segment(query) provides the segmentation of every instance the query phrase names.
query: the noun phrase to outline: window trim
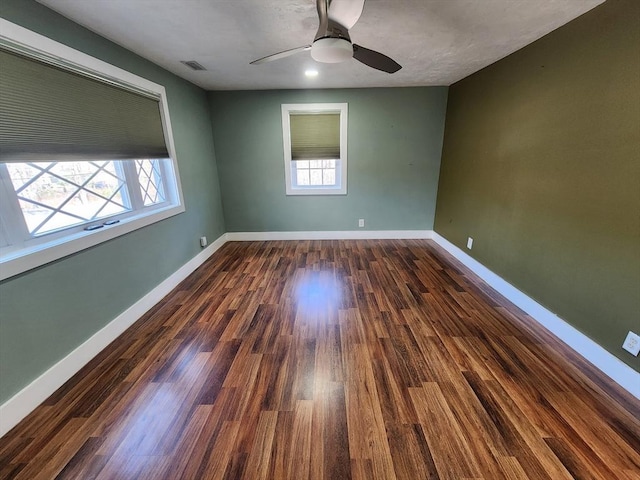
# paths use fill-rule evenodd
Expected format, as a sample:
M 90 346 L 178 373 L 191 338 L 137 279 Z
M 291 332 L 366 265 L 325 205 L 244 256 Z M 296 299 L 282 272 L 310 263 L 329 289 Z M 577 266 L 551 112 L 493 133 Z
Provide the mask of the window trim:
M 348 103 L 311 103 L 309 104 L 281 104 L 282 115 L 284 162 L 286 195 L 290 196 L 301 195 L 347 195 L 347 151 Z M 340 113 L 340 151 L 339 168 L 336 168 L 336 178 L 340 180 L 340 186 L 298 186 L 293 184 L 292 171 L 294 170 L 291 151 L 290 118 L 290 113 Z
M 55 41 L 4 19 L 0 18 L 0 44 L 42 60 L 54 61 L 65 67 L 133 91 L 153 96 L 159 99 L 161 117 L 166 144 L 173 170 L 173 178 L 166 178 L 165 188 L 174 192 L 172 201 L 164 207 L 142 212 L 122 220 L 120 223 L 94 231 L 80 231 L 17 251 L 9 253 L 0 259 L 0 280 L 3 280 L 147 226 L 185 211 L 184 202 L 179 173 L 165 88 L 160 85 Z

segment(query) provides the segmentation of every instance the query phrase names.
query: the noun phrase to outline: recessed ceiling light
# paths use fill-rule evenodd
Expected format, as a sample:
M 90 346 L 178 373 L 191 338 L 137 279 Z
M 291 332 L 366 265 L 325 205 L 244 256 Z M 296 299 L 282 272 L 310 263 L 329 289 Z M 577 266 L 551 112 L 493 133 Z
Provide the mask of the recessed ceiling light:
M 313 69 L 309 69 L 305 71 L 305 76 L 310 77 L 314 77 L 318 76 L 318 71 Z

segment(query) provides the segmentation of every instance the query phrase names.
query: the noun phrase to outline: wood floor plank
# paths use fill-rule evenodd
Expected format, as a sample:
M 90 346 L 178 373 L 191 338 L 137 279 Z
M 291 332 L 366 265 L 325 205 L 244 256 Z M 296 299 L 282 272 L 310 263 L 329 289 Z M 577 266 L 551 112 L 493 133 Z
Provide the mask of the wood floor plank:
M 309 479 L 311 454 L 312 436 L 311 438 L 314 401 L 310 400 L 300 400 L 296 404 L 293 421 L 292 432 L 287 450 L 288 456 L 287 468 L 283 475 L 275 476 L 275 478 L 293 478 L 303 480 Z
M 85 443 L 87 438 L 83 427 L 86 422 L 85 418 L 75 418 L 68 422 L 56 437 L 32 457 L 25 468 L 16 476 L 16 480 L 38 480 L 50 478 L 54 478 L 64 466 L 73 456 L 78 449 Z M 40 466 L 44 464 L 44 468 Z
M 575 445 L 578 450 L 592 465 L 592 470 L 597 471 L 602 470 L 604 475 L 610 472 L 607 465 L 621 465 L 626 469 L 637 471 L 640 477 L 640 464 L 635 454 L 640 448 L 640 438 L 630 445 L 611 429 L 610 425 L 602 425 L 599 421 L 600 413 L 590 408 L 572 393 L 557 393 L 546 398 L 558 418 L 557 424 L 562 426 L 566 424 L 568 428 L 556 430 L 568 441 L 578 439 Z M 583 408 L 576 409 L 576 405 Z
M 233 448 L 234 442 L 240 428 L 240 422 L 236 421 L 225 421 L 223 424 L 205 467 L 200 478 L 210 480 L 215 480 L 222 479 L 225 473 L 228 464 L 233 454 Z
M 462 427 L 458 424 L 447 403 L 438 384 L 434 382 L 425 382 L 421 388 L 410 388 L 409 393 L 417 413 L 421 427 L 425 432 L 427 441 L 439 475 L 443 479 L 468 478 L 481 477 L 481 473 L 468 445 L 464 440 L 462 434 Z
M 640 402 L 620 388 L 432 242 L 423 240 L 313 240 L 305 241 L 229 242 L 0 440 L 0 479 L 199 480 L 203 479 L 346 480 L 483 479 L 487 480 L 640 479 Z
M 312 443 L 310 473 L 310 478 L 321 480 L 341 479 L 350 480 L 352 476 L 350 465 L 350 448 L 348 434 L 348 426 L 345 395 L 343 383 L 333 382 L 325 382 L 321 388 L 316 390 L 316 398 L 314 405 L 312 424 Z
M 193 445 L 193 449 L 187 456 L 188 461 L 181 462 L 184 469 L 180 478 L 202 478 L 211 472 L 207 472 L 207 466 L 212 456 L 212 452 L 216 446 L 223 428 L 227 427 L 226 434 L 229 435 L 229 411 L 234 402 L 234 390 L 223 388 L 218 396 L 214 405 L 201 405 L 208 408 L 204 412 L 208 414 L 203 418 L 201 428 L 199 423 L 194 426 L 198 431 L 195 441 L 191 439 L 185 439 L 189 445 Z M 174 458 L 179 459 L 184 456 L 176 457 L 177 453 L 181 448 L 185 448 L 181 445 L 174 449 Z M 186 453 L 186 449 L 182 450 Z
M 170 461 L 164 465 L 164 469 L 158 476 L 158 478 L 188 478 L 187 469 L 193 469 L 202 462 L 203 447 L 207 443 L 201 439 L 201 433 L 214 407 L 210 405 L 198 405 L 194 410 L 188 425 L 184 429 L 180 438 L 178 439 L 170 457 Z M 188 457 L 188 461 L 181 460 Z
M 346 404 L 349 440 L 351 456 L 356 460 L 369 460 L 374 474 L 374 478 L 383 478 L 392 479 L 396 478 L 385 429 L 383 416 L 375 384 L 375 380 L 366 345 L 362 343 L 351 343 L 347 340 L 343 342 L 343 357 L 345 364 L 346 377 L 345 382 Z M 350 320 L 344 323 L 344 330 L 358 329 L 361 321 L 357 316 L 352 316 Z
M 259 480 L 267 478 L 269 471 L 274 436 L 277 423 L 278 412 L 270 411 L 263 411 L 260 415 L 258 422 L 255 428 L 256 432 L 255 439 L 249 451 L 245 476 L 248 478 Z

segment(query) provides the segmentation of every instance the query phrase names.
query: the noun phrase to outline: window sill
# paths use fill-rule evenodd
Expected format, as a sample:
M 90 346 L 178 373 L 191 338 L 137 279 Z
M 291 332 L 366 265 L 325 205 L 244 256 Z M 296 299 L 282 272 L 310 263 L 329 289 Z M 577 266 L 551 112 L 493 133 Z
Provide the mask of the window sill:
M 321 187 L 303 187 L 305 188 L 288 187 L 286 193 L 287 196 L 308 195 L 346 195 L 347 193 L 346 186 L 345 188 Z
M 151 213 L 145 213 L 122 220 L 120 223 L 96 231 L 81 231 L 71 235 L 17 251 L 8 253 L 0 258 L 0 280 L 4 280 L 54 261 L 97 245 L 120 236 L 176 215 L 185 211 L 184 205 L 171 205 L 161 209 L 155 210 Z

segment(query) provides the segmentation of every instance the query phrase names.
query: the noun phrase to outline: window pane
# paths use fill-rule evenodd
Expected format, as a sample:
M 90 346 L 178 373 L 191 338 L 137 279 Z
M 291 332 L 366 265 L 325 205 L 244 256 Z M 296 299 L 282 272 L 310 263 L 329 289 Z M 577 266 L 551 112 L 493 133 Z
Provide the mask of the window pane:
M 21 187 L 35 176 L 36 176 L 39 170 L 25 163 L 8 163 L 7 166 L 13 184 L 15 189 L 17 189 Z M 44 168 L 49 164 L 41 164 Z
M 309 161 L 310 165 L 310 168 L 322 168 L 322 160 L 311 160 Z
M 22 213 L 30 233 L 33 233 L 35 229 L 54 213 L 51 209 L 45 207 L 41 207 L 31 203 L 20 200 L 19 202 Z M 67 225 L 71 225 L 80 221 L 78 219 L 73 219 L 75 220 Z
M 313 169 L 311 170 L 310 171 L 310 184 L 313 185 L 322 185 L 322 170 L 320 169 Z
M 104 199 L 97 195 L 91 193 L 83 189 L 81 189 L 75 192 L 70 201 L 60 208 L 60 211 L 66 213 L 80 217 L 81 220 L 91 220 L 105 215 L 102 212 L 104 208 L 109 201 Z M 120 203 L 120 205 L 112 203 L 112 205 L 116 206 L 119 212 L 125 211 L 125 209 Z M 118 197 L 120 193 L 118 192 Z
M 30 233 L 39 234 L 46 233 L 55 230 L 81 224 L 84 220 L 53 209 L 37 208 L 29 208 L 25 213 L 25 202 L 20 201 L 20 205 L 23 211 Z
M 97 172 L 95 176 L 88 183 L 86 187 L 88 190 L 107 198 L 111 197 L 115 190 L 122 182 L 119 181 L 120 177 L 116 171 L 114 162 L 103 162 L 101 170 Z
M 32 177 L 30 184 L 26 182 L 20 189 L 16 188 L 16 192 L 19 194 L 19 198 L 29 201 L 35 204 L 38 203 L 48 207 L 54 208 L 72 196 L 78 187 L 70 185 L 66 182 L 43 171 L 40 171 Z M 8 164 L 8 168 L 13 181 L 13 175 L 11 175 L 11 164 Z
M 67 182 L 81 185 L 86 183 L 93 178 L 107 162 L 61 162 L 51 164 L 50 172 L 55 176 L 54 183 L 57 183 L 63 187 Z
M 323 185 L 335 185 L 336 183 L 335 173 L 335 169 L 324 169 L 323 172 Z
M 323 168 L 335 168 L 335 160 L 323 160 Z
M 119 175 L 115 162 L 101 161 L 102 162 L 19 163 L 8 163 L 7 168 L 19 201 L 20 207 L 29 231 L 34 236 L 129 210 L 122 193 L 125 183 L 123 175 Z
M 136 160 L 136 165 L 141 194 L 145 206 L 151 205 L 164 202 L 165 200 L 164 190 L 160 168 L 159 160 L 152 160 L 145 159 L 141 160 Z
M 310 184 L 310 179 L 309 170 L 305 169 L 306 170 L 302 170 L 298 169 L 296 173 L 297 173 L 297 185 L 301 186 Z
M 300 160 L 296 161 L 296 168 L 309 168 L 309 161 L 307 160 Z

